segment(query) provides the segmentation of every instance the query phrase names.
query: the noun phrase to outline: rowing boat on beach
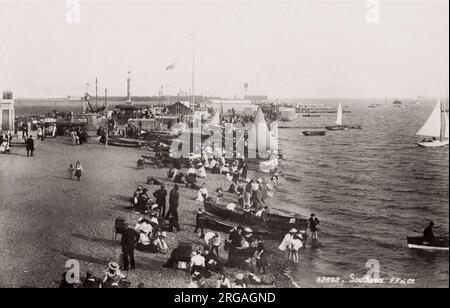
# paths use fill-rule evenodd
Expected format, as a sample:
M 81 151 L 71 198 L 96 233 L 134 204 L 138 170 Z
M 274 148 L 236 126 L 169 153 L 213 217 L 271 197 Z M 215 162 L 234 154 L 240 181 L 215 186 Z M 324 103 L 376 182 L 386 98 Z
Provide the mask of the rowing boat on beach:
M 204 215 L 205 221 L 205 226 L 210 229 L 228 234 L 232 229 L 238 225 L 237 223 L 223 218 L 206 212 Z M 252 231 L 253 229 L 253 234 L 265 239 L 281 239 L 285 235 L 284 233 L 276 232 L 272 230 L 269 230 L 265 228 L 256 226 L 251 226 Z M 249 225 L 242 225 L 242 227 L 249 227 Z
M 251 213 L 247 212 L 237 206 L 235 210 L 231 210 L 227 209 L 226 204 L 218 203 L 210 199 L 204 201 L 204 205 L 205 211 L 216 216 L 224 218 L 242 224 L 262 227 L 275 233 L 287 233 L 291 228 L 295 228 L 299 230 L 306 230 L 308 226 L 308 221 L 305 219 L 292 216 L 286 216 L 270 211 L 266 213 L 264 218 L 258 217 Z

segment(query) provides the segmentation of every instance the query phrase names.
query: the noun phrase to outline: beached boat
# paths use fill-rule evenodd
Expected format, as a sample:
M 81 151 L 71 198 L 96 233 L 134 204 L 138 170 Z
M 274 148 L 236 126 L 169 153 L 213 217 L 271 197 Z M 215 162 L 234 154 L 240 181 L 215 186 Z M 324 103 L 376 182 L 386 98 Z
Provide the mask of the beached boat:
M 137 143 L 127 143 L 121 142 L 117 140 L 108 140 L 108 145 L 115 146 L 123 147 L 136 148 L 142 146 Z
M 429 250 L 440 251 L 448 251 L 449 249 L 449 241 L 448 237 L 438 237 L 434 240 L 431 242 L 424 241 L 424 238 L 420 236 L 416 237 L 407 237 L 407 242 L 408 248 L 413 249 Z
M 205 220 L 205 226 L 210 229 L 222 232 L 227 234 L 232 229 L 238 225 L 237 223 L 223 218 L 207 212 L 204 214 Z M 278 239 L 282 238 L 285 234 L 262 227 L 256 226 L 251 226 L 252 231 L 253 229 L 253 234 L 265 239 Z M 242 227 L 250 227 L 250 225 L 242 225 Z
M 302 133 L 306 136 L 322 136 L 326 134 L 326 131 L 320 131 L 314 130 L 316 131 L 303 131 Z
M 422 141 L 418 143 L 419 146 L 424 147 L 438 147 L 445 146 L 449 144 L 449 121 L 447 113 L 443 109 L 442 104 L 442 100 L 439 100 L 436 104 L 431 114 L 421 129 L 417 133 L 416 135 L 428 137 L 431 137 L 432 139 Z
M 267 212 L 265 219 L 258 217 L 253 214 L 244 211 L 240 208 L 236 208 L 234 211 L 226 209 L 226 204 L 218 203 L 211 200 L 205 200 L 204 205 L 205 211 L 211 214 L 234 221 L 238 223 L 255 226 L 263 227 L 277 233 L 282 232 L 286 233 L 289 229 L 294 228 L 301 230 L 306 230 L 308 226 L 308 220 L 296 217 L 285 216 L 272 212 Z

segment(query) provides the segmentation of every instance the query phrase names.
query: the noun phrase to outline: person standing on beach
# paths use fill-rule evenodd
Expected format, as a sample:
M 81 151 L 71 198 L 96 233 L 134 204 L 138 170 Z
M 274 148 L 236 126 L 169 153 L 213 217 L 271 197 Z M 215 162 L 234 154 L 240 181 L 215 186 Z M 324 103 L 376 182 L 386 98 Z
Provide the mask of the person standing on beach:
M 161 184 L 160 189 L 159 189 L 153 193 L 153 195 L 156 199 L 156 204 L 158 205 L 159 215 L 160 217 L 164 217 L 165 216 L 166 208 L 166 203 L 167 191 L 164 184 Z
M 37 134 L 37 138 L 38 140 L 41 139 L 39 140 L 44 141 L 43 136 L 43 131 L 41 127 L 39 127 L 38 130 Z
M 204 228 L 205 220 L 204 213 L 202 208 L 199 208 L 197 213 L 196 216 L 196 224 L 195 231 L 194 231 L 197 235 L 198 229 L 200 229 L 201 233 L 200 238 L 204 238 Z
M 34 140 L 32 139 L 32 135 L 30 135 L 26 141 L 26 145 L 27 157 L 29 157 L 31 153 L 31 157 L 33 157 L 34 152 L 35 148 L 34 147 Z
M 320 222 L 318 218 L 314 215 L 316 214 L 311 214 L 309 220 L 308 219 L 309 225 L 309 227 L 312 235 L 312 239 L 313 241 L 317 241 L 318 239 L 318 231 Z
M 179 218 L 178 214 L 179 198 L 179 194 L 178 190 L 179 188 L 177 184 L 175 184 L 173 189 L 170 191 L 169 198 L 169 210 L 167 213 L 165 218 L 168 219 L 172 216 L 174 219 L 176 223 L 176 228 L 179 232 L 180 231 L 179 224 L 178 225 Z
M 75 167 L 74 169 L 73 164 L 70 164 L 68 169 L 68 173 L 67 174 L 68 178 L 72 179 L 75 171 Z
M 121 242 L 122 246 L 123 262 L 123 270 L 128 271 L 129 268 L 134 269 L 135 269 L 135 263 L 134 252 L 137 244 L 139 240 L 139 233 L 132 227 L 128 225 L 127 225 L 125 230 L 122 236 L 122 240 Z
M 80 181 L 80 179 L 82 175 L 82 171 L 83 169 L 81 164 L 78 160 L 75 166 L 75 171 L 74 175 L 77 177 L 77 181 Z

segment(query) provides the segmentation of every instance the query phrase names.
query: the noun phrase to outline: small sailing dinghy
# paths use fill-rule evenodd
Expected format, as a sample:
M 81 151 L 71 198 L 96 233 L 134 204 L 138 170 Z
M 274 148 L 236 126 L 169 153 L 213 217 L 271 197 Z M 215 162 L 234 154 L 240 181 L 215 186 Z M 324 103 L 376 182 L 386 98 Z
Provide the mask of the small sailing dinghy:
M 449 144 L 449 121 L 447 113 L 443 110 L 442 105 L 442 100 L 439 100 L 436 104 L 431 114 L 421 129 L 417 133 L 418 136 L 430 137 L 432 138 L 418 143 L 419 146 L 424 147 L 436 147 L 445 146 Z
M 347 125 L 343 125 L 342 123 L 343 117 L 343 112 L 341 103 L 339 103 L 337 114 L 337 118 L 335 124 L 337 125 L 329 126 L 324 127 L 328 130 L 335 131 L 340 130 L 344 130 L 348 128 Z
M 440 251 L 448 251 L 449 249 L 449 241 L 448 237 L 438 237 L 433 240 L 434 241 L 429 242 L 425 241 L 423 237 L 422 236 L 419 236 L 415 237 L 407 237 L 407 242 L 408 248 L 413 249 L 429 250 Z

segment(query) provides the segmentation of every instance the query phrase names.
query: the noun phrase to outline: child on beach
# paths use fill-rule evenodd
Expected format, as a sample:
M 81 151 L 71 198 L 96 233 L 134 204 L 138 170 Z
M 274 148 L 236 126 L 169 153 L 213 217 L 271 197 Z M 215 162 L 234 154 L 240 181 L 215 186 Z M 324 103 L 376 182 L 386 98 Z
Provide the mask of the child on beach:
M 78 161 L 75 166 L 75 171 L 74 175 L 77 177 L 77 181 L 80 181 L 80 179 L 82 175 L 82 171 L 83 169 L 81 163 Z
M 70 164 L 68 169 L 68 173 L 67 174 L 68 178 L 72 179 L 75 171 L 75 167 L 74 169 L 73 164 Z

